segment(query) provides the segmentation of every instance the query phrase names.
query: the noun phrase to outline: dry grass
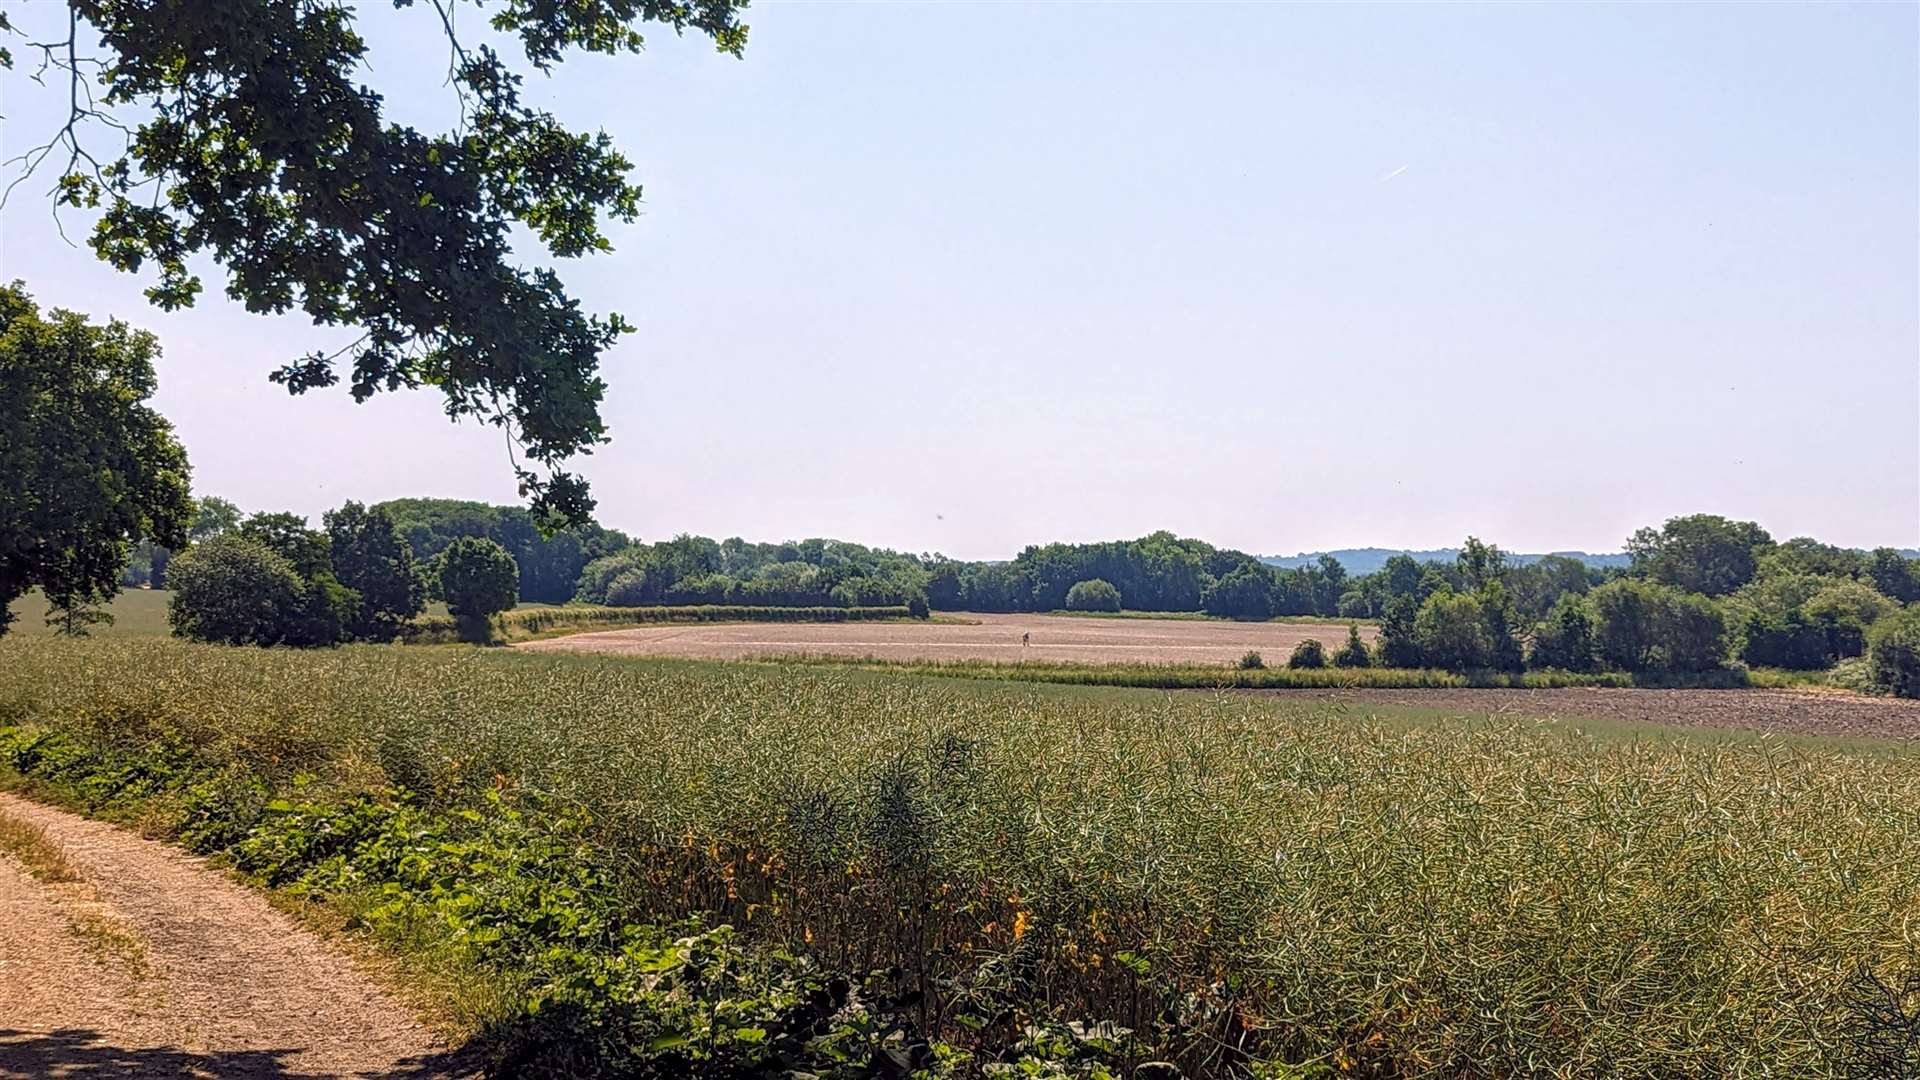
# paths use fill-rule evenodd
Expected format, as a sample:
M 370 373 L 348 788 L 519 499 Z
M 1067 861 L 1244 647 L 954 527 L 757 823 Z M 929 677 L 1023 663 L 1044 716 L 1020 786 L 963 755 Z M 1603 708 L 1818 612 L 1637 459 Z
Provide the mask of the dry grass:
M 135 929 L 99 896 L 98 891 L 38 826 L 0 809 L 0 852 L 18 862 L 31 876 L 49 887 L 72 933 L 97 961 L 122 967 L 131 978 L 143 978 L 147 972 L 147 948 Z

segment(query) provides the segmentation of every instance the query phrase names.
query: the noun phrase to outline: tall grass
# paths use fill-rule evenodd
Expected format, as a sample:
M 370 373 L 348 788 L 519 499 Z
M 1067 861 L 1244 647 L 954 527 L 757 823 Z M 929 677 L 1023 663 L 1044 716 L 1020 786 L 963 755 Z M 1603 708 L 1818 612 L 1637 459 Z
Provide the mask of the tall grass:
M 1525 721 L 1396 723 L 1334 706 L 1282 707 L 1240 696 L 1075 691 L 801 667 L 728 666 L 438 650 L 250 651 L 161 642 L 0 643 L 0 725 L 51 728 L 122 747 L 158 744 L 287 783 L 347 789 L 397 785 L 431 804 L 465 805 L 485 790 L 537 790 L 588 815 L 636 919 L 704 914 L 851 967 L 898 965 L 923 987 L 930 1025 L 959 997 L 991 993 L 981 961 L 997 956 L 1066 1015 L 1111 1017 L 1145 1032 L 1200 1075 L 1222 1075 L 1240 1046 L 1381 1075 L 1834 1076 L 1848 1044 L 1847 988 L 1863 968 L 1896 982 L 1920 966 L 1920 755 L 1743 737 L 1608 738 Z

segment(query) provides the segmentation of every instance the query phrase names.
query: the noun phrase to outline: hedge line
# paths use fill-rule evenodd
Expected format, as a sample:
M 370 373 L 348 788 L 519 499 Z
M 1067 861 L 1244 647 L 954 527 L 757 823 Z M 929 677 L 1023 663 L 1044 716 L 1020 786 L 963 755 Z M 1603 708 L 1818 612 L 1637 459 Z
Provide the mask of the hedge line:
M 571 605 L 560 607 L 522 608 L 502 613 L 492 620 L 496 634 L 504 640 L 521 639 L 570 628 L 588 629 L 663 623 L 754 622 L 845 622 L 910 618 L 907 606 L 839 607 L 798 607 L 718 605 L 618 607 Z M 451 615 L 432 615 L 414 619 L 403 636 L 408 642 L 429 644 L 457 640 L 458 623 Z

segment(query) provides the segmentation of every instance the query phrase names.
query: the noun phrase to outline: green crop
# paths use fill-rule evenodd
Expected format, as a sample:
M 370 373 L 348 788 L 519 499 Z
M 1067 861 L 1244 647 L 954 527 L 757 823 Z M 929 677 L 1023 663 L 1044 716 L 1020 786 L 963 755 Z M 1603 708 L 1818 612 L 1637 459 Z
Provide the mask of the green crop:
M 168 643 L 19 640 L 0 647 L 0 724 L 178 756 L 282 790 L 300 775 L 327 791 L 401 790 L 425 809 L 480 806 L 490 791 L 529 793 L 584 829 L 635 921 L 724 921 L 757 940 L 803 950 L 834 970 L 900 969 L 924 1027 L 957 1038 L 996 1022 L 994 1003 L 1016 981 L 1056 1016 L 1115 1020 L 1200 1075 L 1217 1075 L 1249 1054 L 1379 1075 L 1836 1076 L 1860 1053 L 1858 992 L 1865 974 L 1896 987 L 1920 968 L 1920 755 L 1898 748 L 1739 736 L 1632 738 L 1525 721 L 1405 721 L 1334 705 L 1286 706 L 1235 695 L 1051 688 L 815 668 L 358 647 L 309 654 Z

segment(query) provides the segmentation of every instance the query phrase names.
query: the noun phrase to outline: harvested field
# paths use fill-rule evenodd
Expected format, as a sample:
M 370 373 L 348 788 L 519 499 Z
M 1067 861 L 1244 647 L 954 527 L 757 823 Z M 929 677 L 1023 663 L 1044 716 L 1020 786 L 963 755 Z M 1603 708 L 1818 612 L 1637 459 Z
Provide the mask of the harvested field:
M 1248 691 L 1261 696 L 1292 701 L 1335 701 L 1365 705 L 1436 709 L 1467 715 L 1601 720 L 1629 724 L 1670 725 L 1905 740 L 1920 739 L 1920 701 L 1875 697 L 1838 691 L 1755 689 L 1719 690 L 1663 689 L 1564 688 L 1536 690 L 1506 689 L 1373 689 Z
M 977 623 L 793 624 L 745 623 L 686 626 L 674 625 L 577 634 L 519 645 L 521 649 L 720 659 L 804 654 L 906 660 L 1028 662 L 1232 664 L 1248 651 L 1259 651 L 1269 664 L 1283 664 L 1296 644 L 1316 637 L 1331 651 L 1347 636 L 1344 626 L 1309 623 L 1084 618 L 1023 614 L 965 615 Z M 1362 637 L 1371 642 L 1375 630 L 1362 626 Z M 1030 644 L 1022 645 L 1022 634 L 1030 635 Z

